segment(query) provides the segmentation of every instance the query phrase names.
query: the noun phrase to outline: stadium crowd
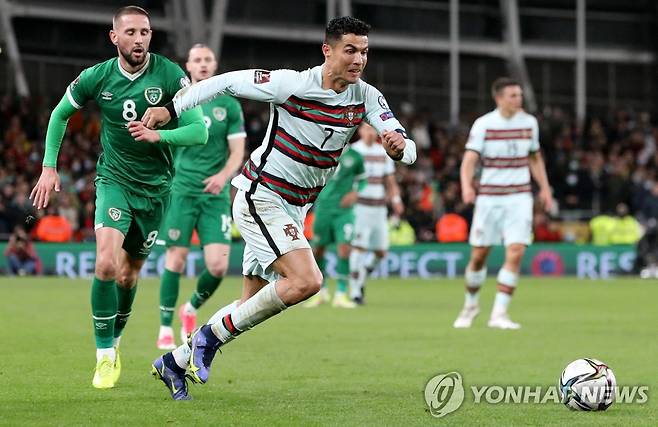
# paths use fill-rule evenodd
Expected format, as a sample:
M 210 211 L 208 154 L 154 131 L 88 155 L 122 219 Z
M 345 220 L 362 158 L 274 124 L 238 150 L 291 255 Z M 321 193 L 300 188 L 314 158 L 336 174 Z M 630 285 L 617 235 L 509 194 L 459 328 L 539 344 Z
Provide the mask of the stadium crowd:
M 637 229 L 658 216 L 658 152 L 656 145 L 658 130 L 648 113 L 621 109 L 605 117 L 591 118 L 580 128 L 573 117 L 560 108 L 546 108 L 538 114 L 541 142 L 549 178 L 559 209 L 547 216 L 538 210 L 535 216 L 535 239 L 541 241 L 590 241 L 603 244 L 618 242 L 610 238 L 597 239 L 596 232 L 603 230 L 610 235 L 616 234 L 610 228 L 616 219 L 634 222 Z M 94 191 L 95 163 L 100 151 L 99 137 L 100 117 L 93 108 L 76 113 L 70 120 L 59 158 L 60 192 L 45 212 L 34 212 L 28 196 L 40 173 L 49 108 L 40 98 L 20 99 L 5 96 L 0 101 L 0 239 L 7 240 L 17 227 L 25 229 L 35 240 L 56 241 L 84 241 L 94 239 Z M 404 216 L 393 228 L 405 230 L 403 241 L 409 241 L 409 234 L 415 234 L 415 241 L 464 241 L 473 208 L 462 203 L 459 181 L 459 168 L 470 124 L 476 116 L 466 117 L 460 129 L 450 129 L 443 121 L 433 119 L 429 110 L 415 111 L 411 104 L 399 107 L 399 118 L 413 136 L 418 148 L 418 161 L 411 167 L 398 166 L 397 175 L 406 209 Z M 245 112 L 249 151 L 259 144 L 265 132 L 268 116 L 263 109 L 246 103 Z M 612 221 L 598 229 L 595 220 L 581 237 L 561 225 L 573 220 L 582 224 L 601 214 Z M 633 243 L 640 238 L 639 232 L 631 238 L 626 236 Z

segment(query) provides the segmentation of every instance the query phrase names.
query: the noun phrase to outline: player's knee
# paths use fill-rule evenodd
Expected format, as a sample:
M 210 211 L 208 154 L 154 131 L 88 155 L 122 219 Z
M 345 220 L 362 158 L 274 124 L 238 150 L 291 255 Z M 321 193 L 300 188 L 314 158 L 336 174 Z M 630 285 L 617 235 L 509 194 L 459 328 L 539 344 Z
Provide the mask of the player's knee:
M 114 260 L 109 257 L 100 257 L 96 260 L 95 269 L 95 276 L 102 280 L 109 280 L 116 279 L 117 275 L 117 266 Z
M 172 250 L 168 250 L 166 258 L 166 266 L 167 270 L 175 272 L 182 273 L 185 266 L 186 258 L 186 254 L 178 251 Z
M 209 273 L 214 277 L 222 277 L 226 274 L 227 270 L 227 266 L 226 262 L 218 261 L 220 262 L 213 262 L 206 265 L 206 267 Z
M 304 299 L 309 297 L 317 293 L 320 289 L 322 284 L 323 278 L 322 274 L 319 270 L 315 270 L 314 272 L 306 274 L 301 275 L 291 280 L 292 284 L 296 291 L 299 295 L 300 299 Z

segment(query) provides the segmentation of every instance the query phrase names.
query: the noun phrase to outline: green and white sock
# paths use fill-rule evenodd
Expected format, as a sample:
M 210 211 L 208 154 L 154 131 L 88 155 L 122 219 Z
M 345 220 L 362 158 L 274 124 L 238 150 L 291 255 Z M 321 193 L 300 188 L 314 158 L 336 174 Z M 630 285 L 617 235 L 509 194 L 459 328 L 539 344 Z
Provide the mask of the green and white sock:
M 161 279 L 160 292 L 160 322 L 161 326 L 171 326 L 172 324 L 175 307 L 179 292 L 179 286 L 181 273 L 174 272 L 167 269 L 165 269 Z
M 348 284 L 349 272 L 350 274 L 349 258 L 338 258 L 336 270 L 337 276 L 337 293 L 347 293 Z
M 95 340 L 97 349 L 112 348 L 113 344 L 115 321 L 117 314 L 117 306 L 118 304 L 115 280 L 101 280 L 94 276 L 91 288 L 91 303 Z
M 207 269 L 204 269 L 198 279 L 195 293 L 192 296 L 190 300 L 191 305 L 196 309 L 200 308 L 210 297 L 220 285 L 223 279 L 222 275 L 219 277 L 212 276 Z
M 118 298 L 117 315 L 114 327 L 114 345 L 118 345 L 121 336 L 130 316 L 132 307 L 137 289 L 137 283 L 131 288 L 126 288 L 122 287 L 117 284 L 117 292 Z

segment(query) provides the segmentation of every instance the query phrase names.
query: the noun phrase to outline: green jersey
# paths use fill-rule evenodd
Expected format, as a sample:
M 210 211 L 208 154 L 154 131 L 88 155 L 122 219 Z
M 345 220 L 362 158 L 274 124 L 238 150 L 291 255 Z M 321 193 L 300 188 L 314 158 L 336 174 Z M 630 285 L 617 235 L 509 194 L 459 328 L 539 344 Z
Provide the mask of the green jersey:
M 334 174 L 329 180 L 317 199 L 315 205 L 315 210 L 332 211 L 342 211 L 352 209 L 339 206 L 342 199 L 349 192 L 358 190 L 359 181 L 366 177 L 364 160 L 361 154 L 349 147 L 344 151 L 339 159 L 339 164 Z
M 202 105 L 203 119 L 208 130 L 208 142 L 204 145 L 200 146 L 178 147 L 175 152 L 175 173 L 172 191 L 190 196 L 229 197 L 230 185 L 226 185 L 220 194 L 215 196 L 210 193 L 202 193 L 205 186 L 203 180 L 219 172 L 225 165 L 229 156 L 228 139 L 235 137 L 245 137 L 244 120 L 240 103 L 234 98 L 228 95 L 222 95 L 209 102 Z
M 161 106 L 170 101 L 178 90 L 190 84 L 182 69 L 176 64 L 161 55 L 149 53 L 144 66 L 134 74 L 130 74 L 122 68 L 117 57 L 98 64 L 84 70 L 68 87 L 66 93 L 68 100 L 74 107 L 79 108 L 89 100 L 95 100 L 100 108 L 102 122 L 100 139 L 103 151 L 97 162 L 97 171 L 98 177 L 116 182 L 134 193 L 149 197 L 160 197 L 170 190 L 173 173 L 173 161 L 172 150 L 168 144 L 136 142 L 127 129 L 128 122 L 140 120 L 147 108 L 153 106 Z M 178 120 L 173 120 L 162 129 L 175 129 L 178 125 Z

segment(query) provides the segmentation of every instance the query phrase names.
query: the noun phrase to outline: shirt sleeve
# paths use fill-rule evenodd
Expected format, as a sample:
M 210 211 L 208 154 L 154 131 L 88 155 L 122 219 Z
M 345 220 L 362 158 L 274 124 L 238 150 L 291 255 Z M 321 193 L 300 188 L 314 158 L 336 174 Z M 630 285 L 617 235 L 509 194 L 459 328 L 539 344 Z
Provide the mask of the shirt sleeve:
M 484 140 L 486 131 L 485 127 L 482 122 L 481 119 L 477 119 L 473 124 L 469 134 L 468 140 L 465 147 L 468 150 L 474 151 L 478 153 L 482 153 L 484 146 Z
M 236 100 L 232 100 L 235 102 L 231 102 L 228 114 L 227 139 L 236 138 L 242 138 L 246 137 L 246 134 L 244 124 L 244 117 L 240 103 Z
M 411 164 L 415 162 L 416 158 L 416 147 L 414 141 L 409 138 L 406 131 L 390 109 L 386 100 L 382 94 L 377 89 L 369 85 L 365 85 L 365 105 L 366 113 L 365 120 L 376 129 L 379 135 L 386 131 L 394 131 L 399 133 L 404 137 L 406 144 L 401 161 L 406 164 Z
M 217 75 L 180 90 L 173 99 L 174 107 L 178 116 L 182 112 L 213 99 L 220 95 L 227 94 L 238 97 L 264 102 L 279 104 L 285 101 L 299 86 L 303 80 L 302 73 L 291 70 L 278 70 L 272 71 L 255 69 L 224 73 Z
M 81 109 L 86 102 L 92 98 L 91 90 L 93 85 L 94 77 L 94 68 L 92 67 L 84 70 L 70 83 L 66 90 L 66 94 L 65 95 L 71 105 L 77 109 Z
M 76 107 L 71 104 L 69 97 L 65 94 L 52 112 L 49 120 L 46 134 L 44 158 L 42 165 L 48 167 L 56 167 L 59 150 L 64 136 L 69 118 L 77 111 Z
M 532 133 L 532 137 L 529 152 L 532 153 L 536 152 L 540 150 L 539 135 L 538 123 L 536 119 L 533 116 L 532 121 L 532 127 L 531 125 Z

